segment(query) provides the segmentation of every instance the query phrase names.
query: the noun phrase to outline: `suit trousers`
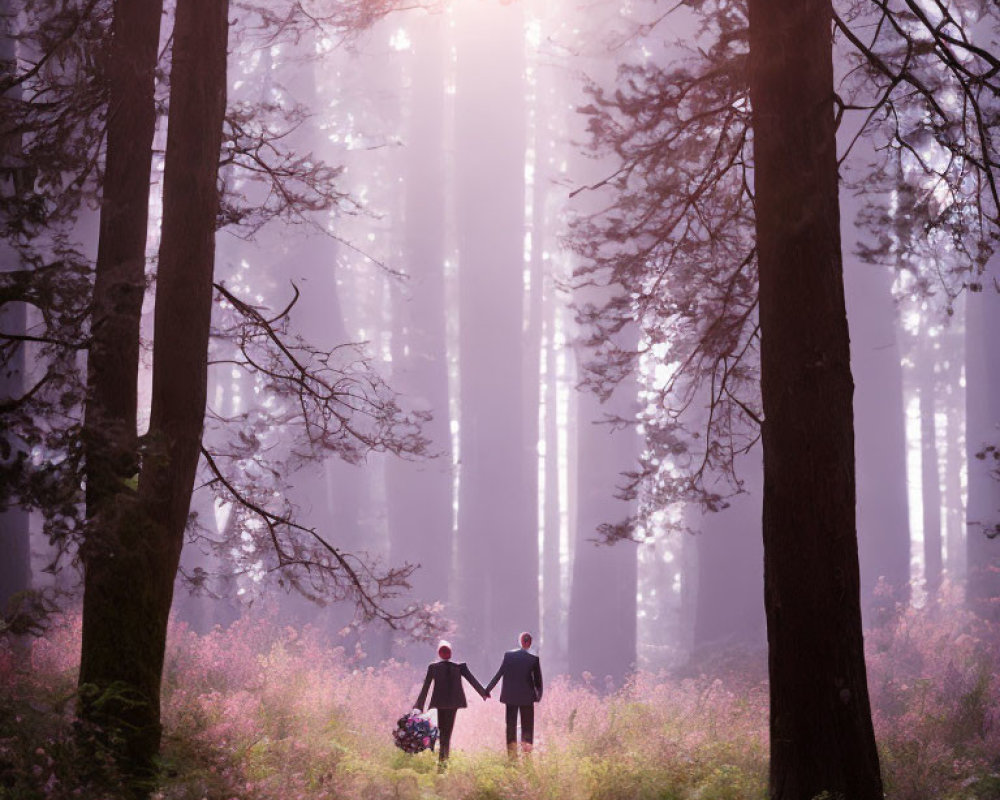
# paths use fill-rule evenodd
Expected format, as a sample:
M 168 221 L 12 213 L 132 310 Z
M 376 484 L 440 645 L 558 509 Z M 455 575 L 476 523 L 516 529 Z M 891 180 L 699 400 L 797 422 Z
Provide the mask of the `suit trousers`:
M 437 708 L 437 714 L 439 733 L 439 761 L 443 762 L 449 759 L 451 737 L 453 731 L 458 708 Z
M 521 742 L 526 743 L 533 743 L 534 711 L 534 704 L 520 706 L 509 704 L 506 707 L 506 741 L 508 745 L 517 742 L 517 721 L 520 714 L 521 728 Z

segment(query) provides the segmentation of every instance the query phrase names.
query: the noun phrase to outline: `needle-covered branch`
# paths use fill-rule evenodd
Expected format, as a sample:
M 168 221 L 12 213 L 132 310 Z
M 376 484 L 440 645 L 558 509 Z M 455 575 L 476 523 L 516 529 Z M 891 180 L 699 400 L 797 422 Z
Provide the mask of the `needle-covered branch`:
M 1000 8 L 994 3 L 975 0 L 940 0 L 926 5 L 910 0 L 872 0 L 851 4 L 834 20 L 853 60 L 853 70 L 845 77 L 844 88 L 855 105 L 872 107 L 856 133 L 885 143 L 877 149 L 874 167 L 856 187 L 870 199 L 860 218 L 875 240 L 861 247 L 861 255 L 869 261 L 889 264 L 912 275 L 906 286 L 927 296 L 941 292 L 944 310 L 950 313 L 953 301 L 966 286 L 975 284 L 996 245 L 1000 221 L 1000 155 L 996 133 L 1000 118 L 1000 62 L 996 47 L 1000 31 Z
M 639 469 L 627 475 L 622 496 L 639 497 L 650 511 L 675 502 L 696 500 L 713 509 L 725 504 L 724 496 L 741 488 L 734 460 L 757 440 L 760 415 L 757 387 L 756 258 L 753 240 L 753 199 L 749 181 L 750 143 L 745 12 L 728 6 L 709 17 L 706 47 L 676 45 L 677 65 L 667 69 L 650 61 L 622 66 L 614 92 L 592 85 L 591 103 L 580 110 L 588 117 L 592 152 L 610 159 L 612 173 L 590 189 L 602 209 L 576 222 L 570 242 L 583 260 L 575 275 L 576 287 L 617 287 L 602 303 L 577 302 L 577 314 L 590 356 L 581 383 L 606 398 L 625 374 L 637 369 L 645 376 L 643 423 L 647 446 Z M 637 351 L 622 351 L 614 334 L 636 321 L 642 333 Z M 604 530 L 611 539 L 622 535 L 622 528 Z M 727 476 L 728 487 L 720 490 L 718 475 Z
M 227 319 L 215 335 L 232 343 L 234 351 L 225 363 L 239 368 L 254 380 L 271 405 L 265 416 L 272 427 L 295 427 L 301 434 L 301 444 L 291 450 L 297 464 L 332 452 L 351 463 L 360 463 L 368 452 L 388 452 L 401 457 L 419 457 L 426 454 L 428 440 L 421 434 L 421 425 L 429 419 L 427 411 L 403 411 L 399 398 L 371 366 L 363 344 L 341 344 L 329 350 L 318 348 L 289 332 L 290 315 L 298 296 L 297 287 L 292 302 L 276 317 L 267 317 L 259 308 L 237 297 L 222 284 L 216 284 Z
M 577 221 L 570 242 L 583 261 L 575 276 L 577 287 L 614 287 L 599 303 L 578 301 L 577 314 L 590 355 L 581 383 L 606 398 L 623 376 L 638 367 L 646 378 L 646 407 L 642 421 L 648 445 L 641 467 L 628 476 L 623 492 L 648 498 L 651 509 L 679 499 L 697 499 L 714 508 L 740 486 L 733 459 L 755 443 L 762 418 L 758 389 L 757 276 L 746 10 L 740 3 L 683 2 L 702 24 L 694 41 L 672 47 L 673 68 L 658 66 L 667 60 L 647 58 L 620 68 L 616 88 L 590 87 L 591 103 L 579 110 L 588 117 L 592 154 L 608 161 L 608 176 L 575 191 L 599 210 Z M 851 59 L 830 110 L 850 130 L 842 162 L 861 138 L 876 140 L 876 163 L 858 188 L 872 197 L 860 220 L 876 237 L 862 248 L 863 257 L 904 267 L 915 277 L 909 288 L 928 294 L 943 287 L 947 306 L 967 284 L 974 286 L 997 240 L 999 157 L 995 132 L 1000 124 L 1000 62 L 995 44 L 1000 33 L 1000 8 L 995 3 L 900 0 L 856 0 L 834 17 L 837 32 Z M 637 350 L 622 350 L 615 334 L 636 321 L 643 332 Z
M 285 140 L 309 118 L 306 110 L 298 104 L 288 108 L 278 103 L 241 103 L 232 104 L 227 112 L 224 144 L 221 162 L 222 192 L 219 226 L 228 228 L 244 238 L 251 238 L 272 220 L 304 224 L 319 230 L 325 230 L 316 220 L 317 213 L 334 211 L 340 215 L 360 213 L 361 207 L 357 200 L 338 187 L 344 167 L 328 165 L 310 153 L 300 154 Z
M 265 2 L 261 0 L 236 0 L 233 4 L 234 9 L 240 16 L 242 24 L 249 34 L 267 46 L 280 42 L 298 43 L 303 36 L 319 36 L 337 43 L 349 40 L 366 30 L 388 14 L 397 11 L 441 8 L 442 0 L 342 0 L 332 3 L 321 0 L 279 0 L 275 2 Z
M 302 521 L 300 512 L 288 498 L 297 469 L 334 457 L 359 465 L 371 452 L 388 452 L 403 458 L 426 458 L 429 443 L 420 428 L 430 417 L 426 412 L 406 412 L 400 399 L 373 368 L 362 344 L 341 345 L 328 350 L 317 348 L 290 332 L 291 317 L 300 294 L 295 286 L 290 302 L 277 314 L 243 300 L 222 284 L 216 284 L 219 323 L 214 328 L 211 364 L 227 371 L 238 370 L 254 389 L 256 401 L 247 412 L 225 418 L 209 409 L 203 452 L 207 475 L 203 482 L 219 506 L 229 509 L 228 535 L 218 540 L 210 536 L 202 537 L 236 573 L 258 583 L 273 574 L 281 584 L 321 603 L 344 600 L 354 603 L 360 623 L 379 620 L 411 636 L 432 637 L 444 627 L 436 608 L 400 602 L 401 594 L 408 589 L 412 565 L 385 566 L 369 553 L 347 553 L 334 543 L 346 533 L 335 530 L 322 532 Z
M 76 220 L 83 204 L 96 196 L 101 176 L 102 143 L 105 130 L 107 96 L 104 75 L 109 44 L 110 0 L 61 0 L 57 2 L 30 0 L 22 4 L 18 32 L 12 36 L 17 46 L 18 60 L 10 72 L 0 77 L 0 141 L 19 141 L 18 153 L 4 153 L 0 171 L 14 175 L 14 192 L 0 192 L 0 221 L 3 237 L 34 237 L 58 228 L 64 234 Z
M 281 584 L 289 586 L 318 603 L 348 601 L 356 608 L 360 624 L 377 620 L 418 640 L 430 640 L 447 626 L 436 608 L 412 603 L 395 609 L 396 601 L 410 589 L 409 579 L 415 567 L 411 565 L 385 566 L 368 554 L 347 553 L 333 544 L 317 530 L 296 521 L 296 510 L 286 498 L 275 498 L 272 491 L 246 480 L 245 474 L 234 477 L 227 475 L 217 459 L 206 447 L 202 449 L 209 476 L 205 484 L 221 502 L 228 504 L 242 532 L 244 545 L 254 543 L 254 560 L 245 565 L 245 575 L 276 573 Z

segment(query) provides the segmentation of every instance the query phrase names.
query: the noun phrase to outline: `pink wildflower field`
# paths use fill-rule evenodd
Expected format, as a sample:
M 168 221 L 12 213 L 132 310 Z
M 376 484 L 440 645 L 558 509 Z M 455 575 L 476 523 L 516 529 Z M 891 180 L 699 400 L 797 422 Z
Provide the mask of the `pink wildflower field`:
M 416 696 L 423 668 L 392 662 L 365 668 L 313 630 L 283 627 L 266 618 L 246 618 L 200 637 L 181 624 L 172 625 L 163 685 L 163 782 L 154 797 L 164 800 L 417 800 L 425 798 L 509 800 L 715 800 L 765 798 L 767 778 L 767 686 L 759 677 L 759 653 L 743 674 L 728 660 L 726 669 L 684 678 L 640 671 L 626 688 L 608 695 L 562 677 L 549 680 L 536 716 L 536 749 L 531 759 L 511 767 L 503 751 L 503 706 L 475 699 L 458 715 L 450 770 L 438 775 L 433 752 L 408 755 L 392 747 L 391 730 Z M 986 800 L 1000 797 L 1000 638 L 951 602 L 929 610 L 910 610 L 867 636 L 870 688 L 887 794 L 893 800 Z M 68 614 L 43 638 L 23 647 L 0 646 L 0 799 L 89 797 L 80 787 L 81 766 L 72 734 L 80 618 Z

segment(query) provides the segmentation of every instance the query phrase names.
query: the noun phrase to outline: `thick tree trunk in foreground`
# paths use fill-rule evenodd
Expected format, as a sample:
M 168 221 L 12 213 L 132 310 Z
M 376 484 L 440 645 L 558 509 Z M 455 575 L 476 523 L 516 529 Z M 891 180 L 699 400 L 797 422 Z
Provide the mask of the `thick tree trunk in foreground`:
M 0 605 L 0 617 L 5 613 L 12 598 L 30 588 L 31 578 L 30 535 L 30 514 L 17 504 L 2 500 L 0 504 Z M 25 390 L 23 378 L 26 366 L 25 347 L 20 345 L 10 359 L 0 364 L 0 404 L 22 397 Z M 21 303 L 11 308 L 0 308 L 0 329 L 7 331 L 26 331 L 26 307 Z M 0 435 L 6 439 L 5 445 L 14 456 L 24 451 L 24 444 L 5 430 Z
M 103 546 L 94 540 L 104 526 L 96 518 L 103 513 L 113 513 L 116 497 L 123 491 L 122 482 L 131 479 L 138 470 L 136 426 L 141 311 L 145 287 L 145 264 L 152 146 L 155 127 L 154 84 L 163 0 L 116 1 L 113 8 L 112 41 L 108 73 L 109 88 L 106 159 L 92 315 L 92 337 L 88 357 L 88 384 L 84 431 L 86 454 L 87 515 L 95 532 L 84 551 L 85 563 L 91 549 Z
M 218 197 L 216 184 L 226 92 L 227 0 L 179 0 L 174 35 L 170 115 L 164 181 L 164 208 L 154 327 L 154 358 L 151 418 L 136 501 L 115 522 L 116 538 L 105 544 L 114 550 L 93 554 L 87 569 L 85 634 L 80 681 L 104 693 L 111 689 L 119 700 L 102 709 L 90 704 L 90 717 L 115 726 L 123 736 L 125 768 L 139 779 L 151 774 L 160 738 L 159 696 L 168 616 L 199 453 L 205 405 L 207 358 Z
M 883 794 L 869 705 L 861 623 L 855 509 L 852 382 L 842 271 L 834 115 L 830 0 L 750 0 L 750 82 L 753 116 L 757 228 L 760 276 L 761 378 L 763 399 L 765 599 L 768 628 L 771 721 L 770 797 L 774 800 L 810 800 L 825 790 L 851 800 L 881 800 Z
M 82 716 L 109 728 L 132 721 L 126 709 L 132 697 L 111 704 L 102 696 L 110 690 L 132 692 L 149 680 L 132 680 L 120 670 L 130 662 L 127 627 L 121 624 L 120 614 L 128 612 L 145 585 L 146 569 L 141 561 L 133 565 L 134 576 L 128 573 L 138 534 L 130 530 L 135 504 L 134 490 L 128 483 L 138 470 L 137 435 L 137 385 L 139 362 L 141 309 L 145 287 L 145 256 L 152 147 L 155 125 L 154 84 L 163 0 L 119 1 L 113 7 L 112 42 L 108 71 L 109 89 L 106 156 L 93 303 L 84 428 L 87 536 L 81 551 L 84 567 L 83 629 L 79 680 Z M 144 620 L 134 620 L 134 630 L 143 631 Z M 139 757 L 129 746 L 125 758 Z

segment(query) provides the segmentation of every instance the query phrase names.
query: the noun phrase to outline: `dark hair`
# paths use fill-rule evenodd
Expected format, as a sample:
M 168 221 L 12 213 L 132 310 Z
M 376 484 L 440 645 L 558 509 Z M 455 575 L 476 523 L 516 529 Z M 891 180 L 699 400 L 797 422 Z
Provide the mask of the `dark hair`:
M 519 637 L 519 642 L 522 647 L 527 648 L 531 646 L 533 639 L 531 633 L 527 632 L 522 632 Z
M 450 646 L 446 644 L 441 644 L 437 652 L 440 659 L 446 660 L 450 659 L 452 655 L 452 651 Z

